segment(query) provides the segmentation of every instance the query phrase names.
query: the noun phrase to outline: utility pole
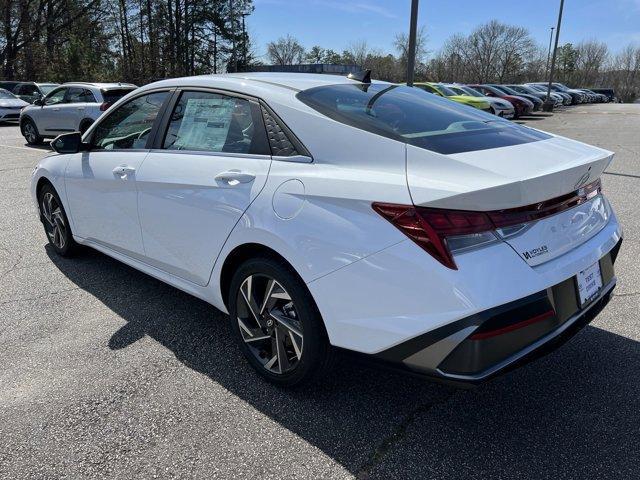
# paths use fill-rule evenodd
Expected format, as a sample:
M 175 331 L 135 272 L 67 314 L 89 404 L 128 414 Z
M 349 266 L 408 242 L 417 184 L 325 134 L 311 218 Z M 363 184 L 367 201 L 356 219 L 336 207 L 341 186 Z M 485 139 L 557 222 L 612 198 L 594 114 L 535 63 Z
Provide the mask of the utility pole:
M 551 98 L 551 89 L 553 80 L 558 44 L 560 32 L 563 10 L 564 0 L 560 0 L 560 5 L 554 47 L 549 76 L 548 88 L 547 93 L 547 97 L 543 105 L 543 111 L 548 112 L 552 112 L 553 110 L 554 101 Z
M 545 77 L 549 78 L 548 77 L 549 70 L 549 66 L 551 55 L 551 49 L 553 37 L 553 32 L 555 28 L 556 27 L 550 27 L 551 32 L 550 34 L 550 38 L 548 50 L 548 55 L 546 63 L 545 72 Z
M 407 63 L 407 86 L 413 86 L 414 80 L 415 66 L 416 46 L 417 26 L 418 6 L 419 0 L 412 0 L 411 10 L 410 25 L 409 39 Z
M 249 15 L 249 13 L 247 13 L 243 12 L 242 14 L 241 12 L 242 22 L 242 35 L 243 57 L 243 68 L 246 72 L 247 62 L 247 40 L 245 24 L 245 17 Z
M 233 0 L 229 0 L 230 17 L 231 25 L 232 47 L 233 68 L 232 72 L 238 72 L 238 62 L 236 48 L 236 41 L 235 20 L 235 16 L 234 11 Z

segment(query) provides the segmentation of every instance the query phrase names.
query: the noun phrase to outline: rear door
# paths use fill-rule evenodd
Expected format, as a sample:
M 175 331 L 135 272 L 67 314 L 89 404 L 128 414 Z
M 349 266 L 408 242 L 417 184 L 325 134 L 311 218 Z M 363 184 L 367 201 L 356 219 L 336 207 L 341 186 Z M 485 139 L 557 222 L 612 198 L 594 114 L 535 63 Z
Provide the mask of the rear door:
M 78 87 L 71 87 L 67 95 L 67 99 L 68 105 L 65 107 L 66 111 L 65 116 L 67 116 L 74 130 L 79 131 L 81 122 L 86 118 L 91 118 L 91 113 L 90 109 L 94 106 L 97 100 L 94 95 L 89 89 Z
M 217 256 L 230 232 L 265 184 L 271 163 L 270 151 L 260 107 L 257 101 L 242 96 L 208 90 L 186 90 L 177 93 L 172 107 L 166 111 L 165 128 L 157 135 L 155 147 L 144 162 L 137 178 L 139 213 L 147 261 L 158 268 L 200 285 L 206 285 Z

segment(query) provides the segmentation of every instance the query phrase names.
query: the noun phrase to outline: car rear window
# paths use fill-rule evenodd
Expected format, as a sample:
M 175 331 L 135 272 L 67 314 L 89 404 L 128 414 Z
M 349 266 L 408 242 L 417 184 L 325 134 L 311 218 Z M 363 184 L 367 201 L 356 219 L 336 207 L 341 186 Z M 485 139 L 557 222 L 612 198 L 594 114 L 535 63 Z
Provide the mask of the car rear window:
M 105 102 L 112 104 L 114 103 L 135 89 L 133 88 L 122 88 L 120 89 L 115 89 L 103 90 L 101 92 Z
M 298 93 L 297 98 L 307 105 L 334 120 L 379 135 L 443 154 L 450 154 L 508 146 L 548 139 L 549 135 L 530 129 L 473 108 L 427 93 L 417 88 L 380 83 L 367 84 L 344 84 L 315 87 Z

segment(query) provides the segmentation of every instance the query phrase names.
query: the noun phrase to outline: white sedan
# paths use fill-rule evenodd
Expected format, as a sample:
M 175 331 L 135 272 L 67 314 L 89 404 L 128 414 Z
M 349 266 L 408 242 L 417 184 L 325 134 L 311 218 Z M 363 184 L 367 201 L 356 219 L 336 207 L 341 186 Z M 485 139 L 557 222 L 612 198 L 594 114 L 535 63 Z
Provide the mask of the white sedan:
M 409 87 L 368 80 L 368 75 L 345 77 L 327 75 L 258 73 L 168 79 L 139 88 L 111 107 L 81 138 L 79 133 L 61 135 L 51 144 L 58 154 L 45 158 L 33 172 L 31 191 L 53 251 L 70 256 L 79 244 L 89 246 L 208 302 L 230 315 L 232 327 L 249 362 L 264 377 L 283 386 L 319 379 L 329 368 L 337 350 L 344 349 L 437 379 L 455 383 L 479 383 L 528 360 L 571 337 L 605 306 L 616 283 L 613 265 L 621 243 L 621 228 L 601 188 L 600 177 L 614 156 L 611 152 L 516 124 Z
M 21 110 L 29 104 L 12 93 L 5 89 L 0 88 L 0 122 L 18 122 L 19 120 Z

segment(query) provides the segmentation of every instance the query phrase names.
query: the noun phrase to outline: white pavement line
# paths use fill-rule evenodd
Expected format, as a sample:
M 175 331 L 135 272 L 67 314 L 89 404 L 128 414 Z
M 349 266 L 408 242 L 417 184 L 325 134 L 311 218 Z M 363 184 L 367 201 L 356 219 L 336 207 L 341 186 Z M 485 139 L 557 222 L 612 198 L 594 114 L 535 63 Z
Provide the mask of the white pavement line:
M 17 146 L 6 145 L 0 144 L 0 147 L 2 147 L 18 149 L 30 151 L 35 153 L 36 152 L 45 152 L 45 150 L 41 149 L 33 148 L 29 147 Z

